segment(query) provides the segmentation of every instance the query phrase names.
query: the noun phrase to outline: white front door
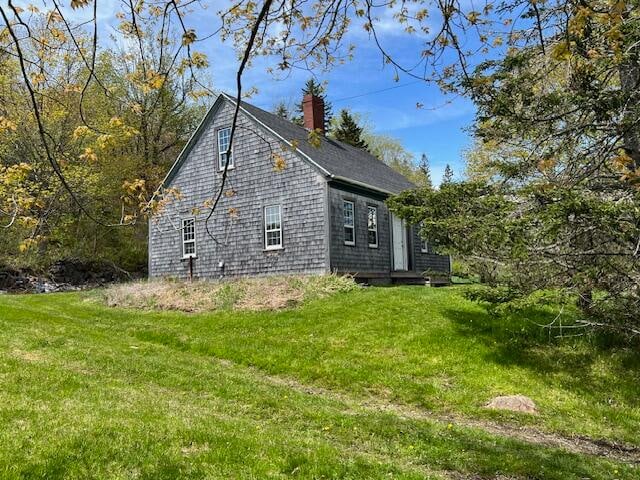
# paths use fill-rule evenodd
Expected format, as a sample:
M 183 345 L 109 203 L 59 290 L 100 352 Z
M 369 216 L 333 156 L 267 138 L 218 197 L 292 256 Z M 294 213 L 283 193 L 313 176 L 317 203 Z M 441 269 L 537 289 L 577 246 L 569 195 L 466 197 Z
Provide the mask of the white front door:
M 408 262 L 407 239 L 405 222 L 401 219 L 392 214 L 391 213 L 392 227 L 393 264 L 393 269 L 397 271 L 404 271 L 408 270 Z

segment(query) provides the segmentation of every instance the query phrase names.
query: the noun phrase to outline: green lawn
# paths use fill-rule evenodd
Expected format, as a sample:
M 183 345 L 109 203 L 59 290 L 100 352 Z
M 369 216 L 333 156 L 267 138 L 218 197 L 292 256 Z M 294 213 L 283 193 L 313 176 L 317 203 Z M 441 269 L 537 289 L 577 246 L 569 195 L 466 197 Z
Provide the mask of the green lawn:
M 196 315 L 129 311 L 106 308 L 97 303 L 94 294 L 63 294 L 32 296 L 0 296 L 0 478 L 448 478 L 492 478 L 499 475 L 520 478 L 638 478 L 639 466 L 597 456 L 577 453 L 486 432 L 483 422 L 527 426 L 555 434 L 640 444 L 640 352 L 596 338 L 554 339 L 525 319 L 495 319 L 460 296 L 458 288 L 370 288 L 309 303 L 298 309 L 271 313 L 225 312 Z M 481 407 L 494 395 L 518 393 L 530 396 L 539 405 L 540 415 L 496 413 Z

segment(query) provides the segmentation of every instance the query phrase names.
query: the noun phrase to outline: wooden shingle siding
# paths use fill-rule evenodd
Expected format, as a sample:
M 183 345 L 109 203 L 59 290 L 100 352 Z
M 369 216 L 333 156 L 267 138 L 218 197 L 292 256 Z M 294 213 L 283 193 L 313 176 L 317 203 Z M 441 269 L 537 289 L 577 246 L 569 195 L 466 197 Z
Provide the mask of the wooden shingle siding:
M 235 168 L 229 170 L 225 190 L 236 192 L 231 196 L 224 195 L 208 224 L 215 241 L 206 233 L 205 220 L 209 210 L 202 205 L 219 189 L 222 173 L 218 171 L 217 130 L 231 125 L 233 109 L 229 102 L 224 102 L 206 127 L 169 185 L 182 193 L 183 198 L 172 203 L 167 209 L 152 220 L 150 226 L 149 264 L 151 277 L 174 277 L 185 278 L 188 274 L 189 262 L 182 259 L 182 241 L 179 227 L 181 217 L 196 217 L 197 257 L 194 261 L 194 276 L 204 278 L 218 278 L 223 274 L 227 276 L 298 273 L 322 273 L 328 271 L 327 247 L 325 238 L 326 194 L 326 180 L 310 165 L 290 151 L 282 150 L 277 139 L 241 114 L 235 136 L 233 150 Z M 283 250 L 265 251 L 264 245 L 263 212 L 265 206 L 280 204 L 282 209 Z M 286 165 L 281 172 L 273 168 L 272 149 L 284 157 Z M 191 213 L 194 208 L 201 208 L 201 213 Z
M 391 268 L 390 232 L 389 211 L 383 200 L 370 197 L 361 193 L 354 193 L 348 189 L 344 189 L 330 184 L 328 193 L 331 217 L 331 269 L 334 270 L 355 273 L 389 273 Z M 345 200 L 353 202 L 355 209 L 355 246 L 344 245 L 343 216 L 343 204 Z M 378 248 L 372 248 L 368 246 L 367 223 L 367 209 L 369 205 L 377 207 L 378 223 Z
M 450 274 L 450 260 L 448 255 L 441 255 L 433 253 L 430 246 L 428 245 L 429 252 L 425 253 L 421 251 L 420 237 L 417 226 L 412 229 L 412 247 L 414 258 L 414 270 L 420 273 L 428 271 L 435 271 Z
M 331 219 L 331 269 L 341 272 L 350 272 L 364 277 L 368 274 L 383 274 L 390 275 L 392 268 L 391 227 L 389 210 L 380 195 L 374 195 L 370 196 L 362 192 L 356 193 L 354 189 L 342 187 L 331 183 L 328 191 Z M 426 253 L 421 251 L 420 240 L 418 229 L 414 227 L 411 231 L 410 248 L 410 270 L 419 275 L 426 271 L 431 270 L 442 272 L 450 272 L 449 257 L 436 254 L 432 252 Z M 344 245 L 343 218 L 343 204 L 344 200 L 353 202 L 355 206 L 356 245 L 352 246 Z M 370 205 L 378 208 L 378 249 L 368 247 L 367 230 L 367 208 Z
M 175 188 L 183 195 L 150 220 L 149 247 L 149 277 L 187 278 L 191 262 L 194 278 L 210 278 L 278 274 L 316 274 L 334 271 L 356 274 L 365 279 L 392 279 L 392 255 L 390 213 L 384 202 L 389 191 L 399 191 L 412 185 L 405 178 L 383 166 L 372 156 L 330 139 L 322 139 L 321 148 L 304 148 L 308 133 L 291 123 L 248 105 L 241 109 L 232 150 L 234 168 L 229 170 L 225 191 L 207 227 L 206 220 L 209 210 L 206 204 L 218 191 L 222 175 L 218 167 L 217 130 L 231 126 L 235 100 L 221 95 L 210 110 L 165 180 L 164 186 Z M 411 272 L 393 273 L 395 280 L 413 272 L 418 276 L 426 270 L 449 271 L 449 257 L 421 252 L 417 229 L 413 229 L 409 243 Z M 266 250 L 264 234 L 264 208 L 275 205 L 281 206 L 282 248 Z M 196 259 L 183 259 L 181 222 L 187 218 L 195 218 Z M 345 199 L 354 203 L 355 245 L 345 245 L 343 206 Z M 368 206 L 377 207 L 378 247 L 369 247 L 367 223 Z M 330 167 L 338 172 L 364 174 L 369 184 L 346 178 L 326 169 Z M 273 153 L 285 160 L 282 168 L 275 168 Z M 298 146 L 298 150 L 282 144 L 292 141 Z

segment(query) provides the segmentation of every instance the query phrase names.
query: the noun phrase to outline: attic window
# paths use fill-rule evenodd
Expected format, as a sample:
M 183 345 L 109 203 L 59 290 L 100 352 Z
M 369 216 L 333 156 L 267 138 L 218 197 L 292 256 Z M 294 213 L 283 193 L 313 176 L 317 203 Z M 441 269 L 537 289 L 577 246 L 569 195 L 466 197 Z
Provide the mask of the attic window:
M 218 139 L 218 153 L 219 171 L 223 171 L 228 158 L 228 165 L 227 169 L 232 169 L 234 166 L 233 156 L 230 147 L 231 127 L 221 128 L 217 133 Z
M 344 245 L 354 246 L 355 244 L 354 202 L 344 200 L 343 205 L 344 229 Z

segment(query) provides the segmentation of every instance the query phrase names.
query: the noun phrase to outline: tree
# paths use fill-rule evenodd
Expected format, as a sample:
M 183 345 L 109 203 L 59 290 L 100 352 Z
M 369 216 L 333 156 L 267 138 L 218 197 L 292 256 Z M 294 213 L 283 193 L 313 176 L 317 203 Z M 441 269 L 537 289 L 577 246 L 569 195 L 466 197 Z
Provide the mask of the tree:
M 416 183 L 420 187 L 428 188 L 432 188 L 431 174 L 430 169 L 429 161 L 427 155 L 423 153 L 419 162 L 417 172 L 421 178 L 421 181 Z
M 290 114 L 288 109 L 284 101 L 280 101 L 275 107 L 274 110 L 274 114 L 284 119 L 288 119 L 290 118 Z
M 93 163 L 96 170 L 113 168 L 100 160 L 114 154 L 123 155 L 132 148 L 148 162 L 162 162 L 180 142 L 182 135 L 164 139 L 163 127 L 174 114 L 160 115 L 150 124 L 148 114 L 167 99 L 179 109 L 184 99 L 169 99 L 166 92 L 174 87 L 168 82 L 176 73 L 191 97 L 200 97 L 211 91 L 198 79 L 198 71 L 208 67 L 207 57 L 195 48 L 214 38 L 234 43 L 238 51 L 239 64 L 235 74 L 236 104 L 231 121 L 230 143 L 233 143 L 243 92 L 243 73 L 256 56 L 269 56 L 269 73 L 288 75 L 293 69 L 326 70 L 352 58 L 354 47 L 345 41 L 355 19 L 362 19 L 362 26 L 375 41 L 384 62 L 390 66 L 395 78 L 401 73 L 445 82 L 452 74 L 438 75 L 434 67 L 427 73 L 427 62 L 442 68 L 441 55 L 448 45 L 455 44 L 461 25 L 452 21 L 452 17 L 463 14 L 447 2 L 425 2 L 413 13 L 392 2 L 373 6 L 359 0 L 350 3 L 343 0 L 276 2 L 266 0 L 258 5 L 249 0 L 241 0 L 216 13 L 217 18 L 209 22 L 193 21 L 216 11 L 206 2 L 186 3 L 167 0 L 140 3 L 122 2 L 115 6 L 116 23 L 109 37 L 102 35 L 101 18 L 88 0 L 74 0 L 66 4 L 54 2 L 52 10 L 42 12 L 36 4 L 18 8 L 13 2 L 0 6 L 0 55 L 15 60 L 17 74 L 13 82 L 23 90 L 19 100 L 32 117 L 29 131 L 33 136 L 31 146 L 40 162 L 48 164 L 53 180 L 78 211 L 78 216 L 103 227 L 131 226 L 162 203 L 163 191 L 149 191 L 155 184 L 146 177 L 127 180 L 119 215 L 112 219 L 112 202 L 99 206 L 104 197 L 83 194 L 81 181 L 70 181 L 66 176 L 82 178 L 82 166 L 66 157 L 69 131 L 55 131 L 62 125 L 47 120 L 47 110 L 63 97 L 51 97 L 51 89 L 58 75 L 72 63 L 63 111 L 50 115 L 51 119 L 67 116 L 66 127 L 75 134 L 74 142 L 83 149 L 78 156 Z M 415 52 L 420 61 L 407 68 L 389 54 L 376 36 L 381 21 L 377 16 L 389 9 L 397 10 L 392 18 L 409 34 L 421 32 L 430 38 Z M 101 71 L 100 55 L 112 44 L 126 45 L 130 50 L 120 70 L 120 84 L 113 78 L 118 95 L 110 92 L 109 72 Z M 227 174 L 226 168 L 207 206 L 211 218 L 224 191 Z M 428 18 L 428 8 L 443 11 L 443 24 L 438 35 L 430 35 L 432 23 Z M 324 89 L 316 82 L 308 82 L 304 92 L 324 95 Z M 126 135 L 142 138 L 134 147 L 122 148 L 121 141 Z M 212 25 L 211 31 L 197 31 L 191 23 Z M 10 130 L 17 119 L 4 115 L 3 124 Z M 140 92 L 131 96 L 123 80 Z M 326 121 L 331 119 L 331 106 L 326 102 Z M 5 217 L 16 219 L 12 209 Z M 91 119 L 90 111 L 96 112 L 97 119 Z M 470 15 L 476 23 L 478 14 Z
M 398 139 L 388 135 L 378 134 L 372 132 L 369 126 L 365 126 L 365 130 L 363 133 L 363 138 L 369 146 L 370 153 L 393 169 L 406 177 L 416 185 L 423 185 L 424 178 L 416 167 L 413 154 L 407 150 Z
M 488 176 L 481 184 L 449 183 L 438 192 L 421 191 L 424 196 L 406 197 L 406 213 L 416 219 L 430 212 L 442 221 L 430 227 L 435 235 L 441 227 L 442 248 L 480 249 L 484 263 L 496 265 L 497 280 L 508 288 L 511 298 L 524 299 L 544 287 L 578 295 L 584 317 L 593 323 L 628 328 L 639 316 L 638 268 L 637 193 L 640 182 L 640 34 L 637 2 L 590 0 L 486 2 L 480 12 L 467 2 L 419 0 L 408 7 L 404 2 L 388 2 L 297 0 L 286 2 L 240 0 L 221 11 L 212 32 L 199 32 L 189 26 L 194 10 L 213 11 L 206 2 L 161 1 L 118 4 L 116 36 L 140 56 L 127 80 L 146 93 L 158 92 L 175 69 L 198 86 L 197 71 L 207 65 L 206 57 L 194 48 L 214 36 L 237 46 L 240 62 L 235 74 L 236 105 L 231 122 L 230 144 L 235 134 L 243 88 L 243 72 L 258 55 L 268 57 L 270 73 L 287 75 L 298 69 L 325 71 L 352 58 L 353 48 L 346 40 L 352 28 L 364 27 L 396 80 L 402 75 L 437 82 L 444 91 L 469 96 L 479 108 L 474 131 L 479 142 L 494 144 L 497 154 L 487 159 Z M 12 3 L 0 5 L 0 55 L 16 61 L 17 76 L 12 83 L 22 90 L 15 103 L 23 106 L 31 141 L 22 143 L 34 152 L 28 163 L 31 169 L 47 163 L 51 180 L 42 189 L 33 191 L 34 201 L 17 209 L 11 199 L 28 198 L 19 179 L 28 177 L 5 168 L 21 161 L 15 154 L 4 166 L 6 204 L 1 207 L 8 220 L 52 195 L 65 195 L 80 215 L 98 224 L 108 224 L 96 213 L 112 211 L 81 189 L 92 182 L 94 160 L 118 151 L 118 141 L 131 132 L 120 114 L 138 106 L 123 106 L 114 113 L 96 101 L 97 122 L 87 118 L 91 93 L 102 89 L 111 100 L 95 61 L 99 52 L 98 16 L 92 14 L 87 0 L 73 0 L 70 7 L 86 16 L 80 27 L 69 21 L 69 9 L 57 8 L 39 17 L 33 5 L 26 12 Z M 413 52 L 403 49 L 401 56 L 391 54 L 378 32 L 389 20 L 421 44 Z M 115 224 L 132 224 L 147 207 L 138 181 L 132 181 L 125 196 L 132 203 Z M 67 157 L 67 139 L 79 128 L 92 133 L 79 156 Z M 12 136 L 23 118 L 2 112 L 3 135 Z M 207 206 L 211 218 L 225 189 L 226 169 Z M 67 86 L 52 100 L 53 79 L 63 70 Z M 449 195 L 458 212 L 432 202 L 439 195 Z M 144 38 L 155 38 L 152 61 L 148 61 Z M 81 28 L 87 28 L 87 41 L 72 41 Z M 475 241 L 463 246 L 463 234 Z M 507 240 L 507 249 L 500 246 L 496 239 Z M 43 43 L 38 24 L 47 32 Z M 51 121 L 68 115 L 69 122 Z M 492 208 L 503 215 L 492 217 Z
M 449 164 L 446 164 L 442 180 L 442 184 L 448 184 L 452 182 L 454 177 L 454 173 L 453 170 Z
M 559 310 L 555 322 L 577 305 L 580 314 L 577 326 L 602 328 L 633 335 L 640 333 L 640 266 L 638 262 L 640 235 L 639 190 L 640 70 L 638 10 L 629 3 L 567 2 L 546 4 L 536 21 L 538 41 L 506 51 L 503 57 L 481 64 L 460 81 L 462 85 L 472 91 L 478 111 L 474 129 L 477 144 L 469 156 L 473 181 L 443 185 L 440 191 L 408 194 L 394 201 L 394 208 L 413 220 L 426 222 L 425 230 L 430 239 L 437 238 L 440 247 L 471 259 L 492 288 L 475 292 L 473 297 L 487 302 L 499 311 L 555 305 Z M 535 3 L 528 12 L 536 19 Z
M 21 81 L 21 68 L 17 57 L 0 55 L 0 224 L 4 241 L 0 247 L 0 262 L 9 258 L 14 263 L 28 263 L 40 267 L 64 256 L 108 259 L 130 269 L 139 269 L 145 265 L 146 223 L 135 220 L 191 133 L 204 111 L 190 95 L 195 92 L 195 83 L 181 79 L 176 69 L 167 73 L 160 85 L 150 86 L 138 76 L 143 62 L 141 57 L 115 48 L 95 51 L 95 71 L 101 80 L 88 82 L 82 57 L 66 55 L 76 44 L 88 44 L 88 35 L 75 29 L 73 38 L 47 26 L 45 15 L 34 12 L 33 16 L 42 20 L 33 22 L 31 33 L 39 38 L 37 44 L 23 44 L 22 55 L 38 60 L 42 78 L 37 79 L 38 112 L 42 128 L 47 134 L 49 162 L 29 100 L 29 90 Z M 172 54 L 170 44 L 165 45 L 165 57 L 162 61 L 153 44 L 143 39 L 142 46 L 148 71 Z M 147 28 L 150 38 L 154 27 L 142 22 L 138 28 Z M 128 225 L 117 230 L 110 225 Z
M 389 135 L 381 134 L 375 132 L 375 126 L 364 116 L 360 114 L 349 112 L 355 123 L 362 128 L 360 137 L 367 146 L 367 150 L 374 156 L 396 171 L 403 175 L 416 185 L 420 187 L 430 185 L 430 180 L 418 166 L 416 166 L 413 154 L 405 148 L 400 140 Z M 334 133 L 340 124 L 340 117 L 334 117 L 331 123 L 329 136 L 334 137 Z
M 332 135 L 335 139 L 364 150 L 369 149 L 366 143 L 362 138 L 363 128 L 358 126 L 355 119 L 352 116 L 345 108 L 340 113 L 339 122 L 332 131 Z

